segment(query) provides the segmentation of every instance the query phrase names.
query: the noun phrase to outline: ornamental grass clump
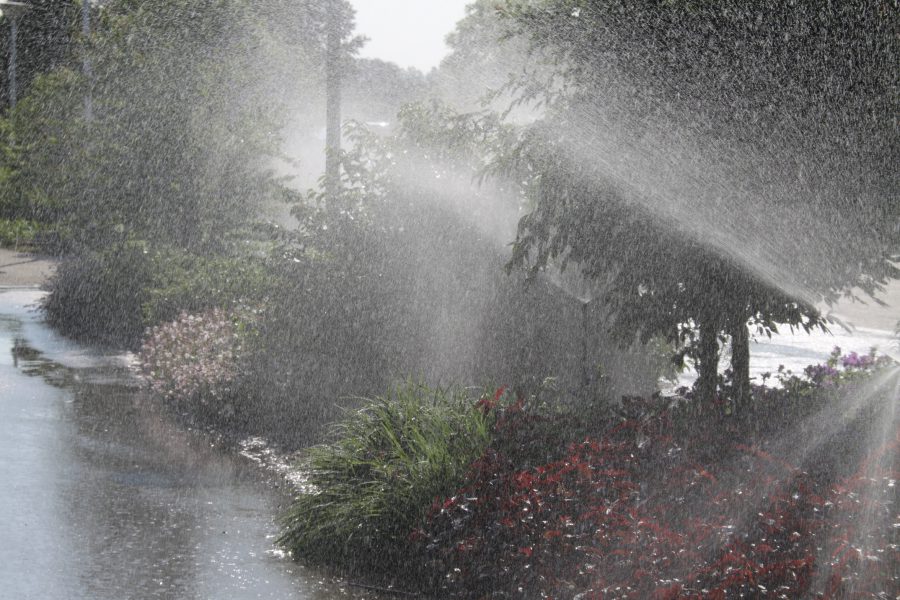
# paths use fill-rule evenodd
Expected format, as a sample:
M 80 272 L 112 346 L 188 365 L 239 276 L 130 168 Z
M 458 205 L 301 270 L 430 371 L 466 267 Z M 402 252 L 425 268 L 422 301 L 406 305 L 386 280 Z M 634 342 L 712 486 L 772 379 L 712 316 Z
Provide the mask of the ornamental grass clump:
M 227 399 L 241 372 L 240 362 L 244 352 L 248 328 L 246 319 L 233 312 L 216 308 L 197 314 L 182 313 L 176 320 L 149 329 L 139 355 L 142 372 L 154 392 L 172 401 L 185 401 L 194 400 L 205 405 L 214 405 Z
M 372 570 L 392 565 L 413 563 L 410 534 L 423 524 L 427 510 L 436 499 L 446 496 L 459 487 L 470 464 L 483 453 L 490 440 L 491 417 L 462 389 L 434 389 L 408 381 L 390 391 L 386 396 L 366 401 L 360 409 L 350 413 L 332 432 L 333 442 L 310 449 L 302 468 L 309 471 L 309 482 L 316 491 L 298 496 L 284 519 L 285 530 L 278 543 L 290 550 L 295 559 L 341 566 L 351 571 Z

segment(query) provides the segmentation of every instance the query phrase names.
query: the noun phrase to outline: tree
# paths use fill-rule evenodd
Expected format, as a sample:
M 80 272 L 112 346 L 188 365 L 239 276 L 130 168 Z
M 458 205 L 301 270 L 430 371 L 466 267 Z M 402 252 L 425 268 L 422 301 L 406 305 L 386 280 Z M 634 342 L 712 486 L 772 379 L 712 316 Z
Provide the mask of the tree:
M 508 98 L 495 98 L 513 76 L 528 68 L 527 44 L 525 40 L 508 35 L 507 23 L 497 11 L 497 3 L 492 0 L 478 0 L 466 6 L 466 16 L 457 23 L 455 30 L 448 35 L 446 40 L 451 51 L 442 61 L 439 67 L 428 76 L 432 92 L 445 103 L 461 111 L 469 111 L 482 108 L 492 100 L 496 100 L 494 106 L 499 109 Z
M 289 194 L 267 168 L 267 160 L 279 153 L 279 134 L 290 93 L 317 88 L 322 55 L 320 14 L 311 9 L 274 3 L 260 10 L 246 0 L 156 0 L 149 2 L 118 0 L 104 4 L 86 50 L 92 63 L 93 119 L 86 122 L 80 105 L 88 82 L 74 70 L 60 69 L 43 77 L 11 116 L 10 158 L 7 166 L 15 175 L 8 195 L 29 198 L 35 216 L 60 225 L 75 243 L 96 247 L 124 238 L 147 239 L 192 250 L 220 250 L 233 232 L 255 219 L 260 204 Z M 289 15 L 297 29 L 281 31 Z M 281 40 L 296 33 L 290 44 Z
M 20 20 L 17 43 L 17 64 L 16 75 L 20 96 L 26 94 L 31 83 L 37 76 L 57 68 L 73 66 L 73 61 L 77 59 L 74 49 L 75 45 L 80 2 L 72 0 L 29 0 L 31 10 Z M 5 67 L 8 63 L 10 29 L 4 21 L 0 30 L 0 63 L 4 67 L 0 72 L 0 84 L 3 90 L 3 105 L 8 106 L 8 73 Z
M 618 0 L 554 0 L 535 3 L 509 3 L 502 10 L 509 32 L 530 41 L 532 59 L 548 68 L 530 70 L 511 85 L 518 102 L 539 102 L 546 106 L 542 118 L 521 130 L 494 167 L 521 182 L 534 210 L 521 219 L 512 263 L 537 271 L 551 264 L 572 265 L 601 286 L 614 317 L 613 328 L 621 337 L 663 335 L 699 360 L 699 394 L 707 400 L 716 392 L 719 335 L 731 337 L 734 400 L 742 406 L 749 399 L 749 323 L 762 332 L 775 330 L 780 322 L 809 329 L 825 324 L 814 303 L 857 285 L 874 294 L 887 279 L 900 276 L 894 262 L 900 255 L 900 204 L 897 200 L 896 70 L 890 67 L 897 52 L 897 11 L 886 1 L 823 6 L 800 3 L 687 1 L 635 3 Z
M 426 80 L 424 75 L 414 69 L 403 69 L 394 64 L 376 59 L 357 59 L 348 67 L 344 82 L 345 114 L 350 118 L 364 122 L 390 122 L 395 120 L 398 113 L 404 105 L 421 100 L 424 95 L 426 87 Z

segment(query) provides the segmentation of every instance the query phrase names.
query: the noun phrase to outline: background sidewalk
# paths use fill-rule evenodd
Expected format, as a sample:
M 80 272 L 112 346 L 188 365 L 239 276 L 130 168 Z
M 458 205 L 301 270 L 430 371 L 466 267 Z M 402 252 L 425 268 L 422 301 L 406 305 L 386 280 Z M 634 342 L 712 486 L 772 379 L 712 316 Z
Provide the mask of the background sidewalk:
M 28 287 L 40 287 L 54 271 L 56 262 L 50 259 L 31 254 L 0 248 L 0 287 L 10 286 L 15 287 L 23 286 Z

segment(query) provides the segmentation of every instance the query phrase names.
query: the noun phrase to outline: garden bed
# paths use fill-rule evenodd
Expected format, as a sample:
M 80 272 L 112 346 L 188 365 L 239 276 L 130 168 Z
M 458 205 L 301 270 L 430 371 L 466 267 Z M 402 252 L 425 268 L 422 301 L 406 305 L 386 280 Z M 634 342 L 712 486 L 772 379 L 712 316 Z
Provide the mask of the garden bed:
M 443 597 L 647 598 L 820 597 L 824 598 L 889 597 L 900 585 L 900 555 L 896 487 L 900 435 L 897 428 L 896 395 L 900 370 L 884 358 L 834 355 L 828 364 L 810 368 L 803 377 L 781 374 L 779 388 L 756 388 L 755 410 L 735 417 L 713 407 L 696 407 L 689 392 L 679 398 L 630 399 L 617 410 L 589 417 L 556 410 L 543 397 L 521 398 L 501 388 L 469 408 L 490 421 L 490 436 L 466 471 L 453 475 L 458 482 L 452 492 L 419 502 L 388 530 L 355 510 L 354 533 L 318 530 L 341 550 L 312 555 L 293 541 L 309 533 L 303 520 L 288 520 L 284 543 L 300 557 L 359 569 L 358 553 L 385 557 L 376 569 L 392 568 L 398 585 Z M 344 499 L 334 496 L 333 479 L 322 477 L 320 494 L 301 498 L 297 506 L 338 512 Z M 377 479 L 384 494 L 398 493 L 398 478 Z

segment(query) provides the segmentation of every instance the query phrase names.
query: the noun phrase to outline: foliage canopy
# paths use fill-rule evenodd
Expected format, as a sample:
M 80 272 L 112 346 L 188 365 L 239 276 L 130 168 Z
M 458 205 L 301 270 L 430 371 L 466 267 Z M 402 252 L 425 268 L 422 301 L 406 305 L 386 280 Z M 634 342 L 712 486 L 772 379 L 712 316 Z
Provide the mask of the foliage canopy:
M 521 220 L 511 263 L 535 271 L 572 264 L 595 285 L 613 314 L 612 329 L 628 342 L 636 335 L 663 335 L 697 357 L 707 395 L 714 394 L 719 335 L 731 335 L 737 396 L 747 399 L 747 321 L 761 332 L 773 331 L 780 322 L 808 329 L 825 325 L 815 303 L 832 300 L 854 285 L 874 294 L 888 279 L 900 277 L 895 261 L 900 257 L 900 203 L 897 198 L 896 74 L 891 57 L 897 55 L 897 12 L 886 2 L 817 5 L 773 2 L 651 2 L 553 0 L 501 5 L 502 35 L 527 40 L 532 64 L 515 75 L 506 90 L 514 95 L 514 106 L 533 106 L 537 117 L 503 138 L 493 154 L 493 169 L 522 184 L 530 211 Z

